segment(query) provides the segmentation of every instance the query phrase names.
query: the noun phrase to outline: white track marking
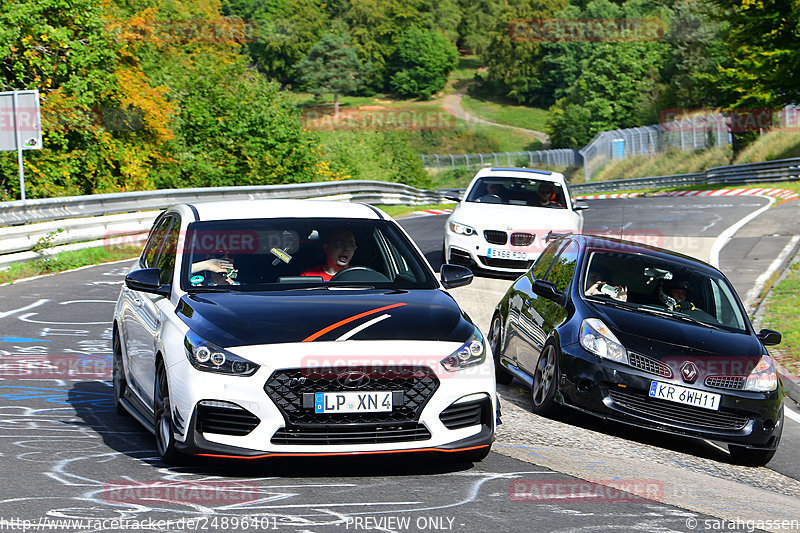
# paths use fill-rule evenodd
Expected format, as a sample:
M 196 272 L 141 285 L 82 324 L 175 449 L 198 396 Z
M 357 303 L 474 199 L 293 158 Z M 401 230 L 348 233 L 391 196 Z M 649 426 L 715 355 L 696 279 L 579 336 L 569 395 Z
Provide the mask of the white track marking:
M 3 312 L 0 312 L 0 319 L 4 318 L 19 312 L 24 311 L 40 306 L 49 301 L 48 299 L 40 299 L 38 301 L 21 308 Z
M 769 266 L 756 280 L 753 287 L 746 293 L 744 300 L 745 307 L 748 308 L 755 302 L 765 285 L 767 281 L 781 266 L 800 240 L 800 235 L 795 235 L 784 248 L 779 255 Z
M 788 408 L 784 407 L 784 412 L 785 416 L 794 421 L 798 423 L 800 423 L 800 414 L 797 413 Z
M 776 202 L 776 198 L 763 196 L 770 202 L 763 207 L 749 214 L 722 232 L 716 239 L 712 247 L 709 261 L 712 266 L 719 268 L 719 256 L 722 249 L 732 238 L 734 234 L 746 224 L 767 210 Z

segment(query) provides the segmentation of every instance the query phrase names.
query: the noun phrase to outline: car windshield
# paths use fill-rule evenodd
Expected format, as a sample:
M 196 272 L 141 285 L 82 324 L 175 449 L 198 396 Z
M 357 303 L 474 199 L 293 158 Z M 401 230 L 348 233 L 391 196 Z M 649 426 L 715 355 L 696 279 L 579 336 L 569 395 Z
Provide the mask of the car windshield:
M 246 291 L 354 288 L 400 289 L 436 288 L 438 284 L 429 267 L 404 234 L 391 221 L 347 219 L 293 219 L 287 218 L 210 221 L 190 223 L 184 244 L 181 286 L 185 291 Z M 331 270 L 328 261 L 339 264 Z
M 547 180 L 492 176 L 478 179 L 470 190 L 466 198 L 465 202 L 505 204 L 535 207 L 544 207 L 562 209 L 566 209 L 566 202 L 565 193 L 560 183 Z
M 740 332 L 746 332 L 746 319 L 727 280 L 707 269 L 693 268 L 684 264 L 644 254 L 612 251 L 595 250 L 588 253 L 581 286 L 586 297 L 599 303 L 624 307 L 701 324 L 709 327 L 727 329 Z

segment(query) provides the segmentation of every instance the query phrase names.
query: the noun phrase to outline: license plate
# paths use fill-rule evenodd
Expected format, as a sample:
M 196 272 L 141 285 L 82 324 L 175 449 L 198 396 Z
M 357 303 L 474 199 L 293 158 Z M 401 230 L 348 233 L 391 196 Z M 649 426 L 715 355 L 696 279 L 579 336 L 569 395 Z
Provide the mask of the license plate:
M 314 405 L 315 413 L 349 413 L 372 412 L 390 412 L 392 409 L 392 391 L 369 391 L 367 392 L 337 392 L 315 393 L 314 398 Z
M 654 381 L 652 381 L 649 392 L 650 397 L 671 401 L 677 403 L 699 407 L 711 410 L 718 410 L 720 401 L 721 395 Z
M 504 259 L 521 260 L 526 260 L 527 257 L 525 252 L 521 252 L 513 251 L 506 249 L 489 248 L 487 252 L 490 258 Z

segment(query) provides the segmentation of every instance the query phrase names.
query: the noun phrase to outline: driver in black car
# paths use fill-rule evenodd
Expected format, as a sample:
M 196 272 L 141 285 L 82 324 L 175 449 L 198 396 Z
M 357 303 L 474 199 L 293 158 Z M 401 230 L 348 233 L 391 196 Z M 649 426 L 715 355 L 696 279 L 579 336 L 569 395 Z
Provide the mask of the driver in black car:
M 663 285 L 667 292 L 662 299 L 667 306 L 672 310 L 685 311 L 692 311 L 698 308 L 689 300 L 690 284 L 684 280 L 669 280 Z
M 309 269 L 301 273 L 301 276 L 315 276 L 322 277 L 324 281 L 329 281 L 332 277 L 340 271 L 350 266 L 350 262 L 357 248 L 355 237 L 352 231 L 346 230 L 338 230 L 329 234 L 322 246 L 326 256 L 325 263 Z

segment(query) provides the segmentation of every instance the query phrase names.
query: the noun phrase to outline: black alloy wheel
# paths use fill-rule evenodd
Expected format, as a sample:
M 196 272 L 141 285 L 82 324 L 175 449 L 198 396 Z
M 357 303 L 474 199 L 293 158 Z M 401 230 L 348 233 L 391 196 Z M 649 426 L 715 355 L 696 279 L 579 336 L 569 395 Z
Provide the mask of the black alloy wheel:
M 183 455 L 175 448 L 174 426 L 172 420 L 172 416 L 167 377 L 163 363 L 159 363 L 156 375 L 155 400 L 155 433 L 157 449 L 160 456 L 167 464 L 178 464 Z
M 501 351 L 502 324 L 499 315 L 495 315 L 492 321 L 491 329 L 490 330 L 491 348 L 493 355 L 495 368 L 496 380 L 498 384 L 506 385 L 510 384 L 513 379 L 513 375 L 500 364 Z
M 125 415 L 130 415 L 122 405 L 121 400 L 124 396 L 127 389 L 127 381 L 125 376 L 121 350 L 121 342 L 119 333 L 115 331 L 113 338 L 112 371 L 112 377 L 114 400 L 113 398 L 114 406 L 118 414 Z
M 558 370 L 557 355 L 556 349 L 553 344 L 547 344 L 541 353 L 537 362 L 533 378 L 533 385 L 531 389 L 531 395 L 533 403 L 532 409 L 534 413 L 544 416 L 551 415 L 555 413 L 557 407 L 554 398 L 557 385 Z

